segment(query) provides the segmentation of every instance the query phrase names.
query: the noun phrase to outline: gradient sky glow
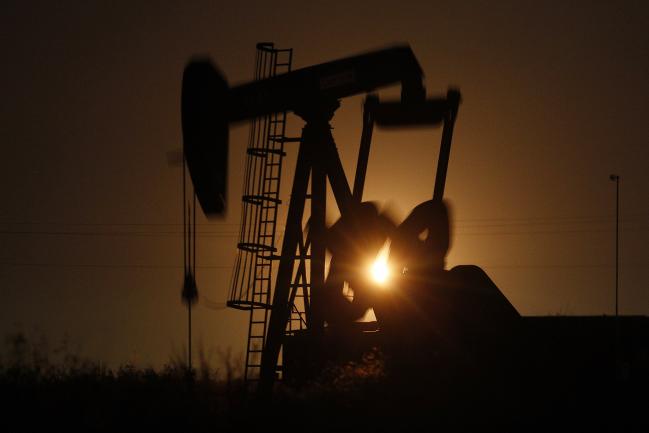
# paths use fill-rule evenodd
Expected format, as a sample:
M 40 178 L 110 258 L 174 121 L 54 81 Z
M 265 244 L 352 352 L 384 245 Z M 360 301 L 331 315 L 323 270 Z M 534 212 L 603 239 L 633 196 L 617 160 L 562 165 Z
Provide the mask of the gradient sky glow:
M 613 314 L 614 303 L 615 184 L 608 179 L 611 172 L 621 176 L 621 262 L 620 311 L 625 314 L 649 314 L 649 42 L 649 3 L 642 1 L 599 1 L 391 2 L 380 0 L 368 7 L 366 2 L 212 2 L 32 2 L 4 1 L 0 7 L 0 45 L 2 54 L 0 116 L 3 163 L 0 179 L 0 335 L 20 330 L 56 341 L 66 335 L 87 355 L 114 365 L 128 361 L 158 366 L 183 347 L 186 331 L 186 312 L 180 301 L 182 263 L 181 170 L 168 165 L 167 153 L 181 146 L 179 99 L 183 67 L 192 54 L 210 54 L 233 84 L 253 79 L 255 42 L 274 41 L 278 47 L 294 47 L 294 67 L 303 67 L 399 42 L 410 43 L 424 70 L 429 94 L 443 94 L 449 85 L 459 86 L 463 95 L 450 158 L 446 190 L 456 227 L 448 265 L 471 264 L 482 266 L 522 314 Z M 209 353 L 229 347 L 236 353 L 244 351 L 247 315 L 241 311 L 208 308 L 209 302 L 224 303 L 234 259 L 247 128 L 241 125 L 231 130 L 229 212 L 225 221 L 209 222 L 200 217 L 198 286 L 202 297 L 194 321 L 196 340 Z M 403 217 L 416 204 L 432 196 L 439 130 L 375 131 L 364 198 L 388 204 Z M 344 100 L 331 125 L 348 178 L 353 178 L 361 127 L 361 96 Z M 296 153 L 288 150 L 282 196 L 286 202 Z M 301 120 L 291 117 L 292 134 L 299 134 Z

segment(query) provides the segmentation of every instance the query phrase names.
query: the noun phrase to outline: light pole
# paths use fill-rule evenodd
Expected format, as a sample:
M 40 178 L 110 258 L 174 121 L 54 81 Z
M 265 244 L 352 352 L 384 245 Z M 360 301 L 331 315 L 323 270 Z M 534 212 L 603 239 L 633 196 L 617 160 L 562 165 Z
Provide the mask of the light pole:
M 616 258 L 615 269 L 615 316 L 618 317 L 618 301 L 619 279 L 619 192 L 620 176 L 612 173 L 609 177 L 611 181 L 616 182 L 616 217 L 615 254 Z

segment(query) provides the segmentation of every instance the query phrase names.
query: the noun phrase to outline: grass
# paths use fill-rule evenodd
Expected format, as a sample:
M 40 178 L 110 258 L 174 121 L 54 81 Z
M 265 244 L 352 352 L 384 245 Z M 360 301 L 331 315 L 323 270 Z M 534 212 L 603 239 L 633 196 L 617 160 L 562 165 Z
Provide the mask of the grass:
M 66 431 L 122 431 L 138 428 L 153 429 L 167 431 L 172 428 L 184 431 L 229 431 L 229 415 L 235 407 L 239 407 L 243 398 L 243 385 L 230 353 L 221 353 L 225 365 L 223 375 L 209 364 L 201 352 L 199 367 L 190 374 L 180 358 L 174 357 L 162 369 L 142 368 L 127 363 L 114 370 L 76 354 L 65 340 L 51 351 L 45 341 L 30 342 L 23 333 L 14 333 L 5 338 L 5 355 L 0 363 L 0 400 L 2 404 L 2 430 L 7 432 L 62 428 Z
M 142 429 L 149 431 L 205 431 L 215 432 L 272 430 L 291 426 L 307 431 L 347 430 L 349 417 L 361 420 L 372 392 L 384 377 L 383 360 L 378 352 L 367 353 L 362 360 L 326 368 L 318 378 L 298 388 L 278 384 L 272 402 L 260 403 L 246 388 L 241 378 L 240 364 L 228 350 L 218 353 L 223 367 L 219 370 L 211 366 L 204 352 L 199 351 L 198 367 L 189 375 L 181 355 L 174 354 L 167 365 L 157 370 L 126 364 L 113 370 L 77 354 L 66 340 L 51 350 L 44 340 L 30 341 L 20 332 L 5 337 L 5 356 L 0 363 L 0 400 L 2 404 L 2 431 L 7 432 L 50 430 L 108 432 Z
M 229 351 L 219 353 L 223 367 L 215 370 L 204 352 L 199 351 L 198 367 L 189 375 L 181 356 L 173 355 L 168 364 L 157 370 L 126 364 L 113 370 L 76 354 L 66 340 L 52 349 L 43 341 L 30 342 L 23 334 L 17 333 L 5 337 L 5 355 L 0 362 L 0 430 L 5 432 L 62 430 L 92 432 L 153 431 L 211 432 L 280 431 L 329 432 L 346 431 L 365 432 L 384 431 L 617 431 L 619 413 L 626 416 L 627 425 L 649 427 L 644 414 L 644 400 L 634 398 L 638 391 L 646 392 L 646 374 L 620 388 L 601 387 L 594 381 L 602 379 L 589 374 L 573 383 L 552 381 L 553 371 L 534 370 L 536 374 L 496 365 L 458 364 L 459 358 L 448 359 L 427 357 L 426 362 L 391 370 L 393 363 L 377 350 L 366 353 L 360 361 L 326 366 L 318 377 L 300 386 L 277 385 L 272 402 L 259 402 L 244 387 L 238 362 Z M 620 402 L 626 394 L 626 403 L 618 405 L 617 412 L 608 412 L 609 402 Z M 526 367 L 526 363 L 519 360 L 508 365 Z M 536 362 L 542 369 L 546 363 Z

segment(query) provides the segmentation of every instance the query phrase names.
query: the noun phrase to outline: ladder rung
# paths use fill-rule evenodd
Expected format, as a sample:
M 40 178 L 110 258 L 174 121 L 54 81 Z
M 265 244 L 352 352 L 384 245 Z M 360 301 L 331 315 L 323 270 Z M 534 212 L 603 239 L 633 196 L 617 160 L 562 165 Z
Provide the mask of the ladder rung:
M 305 260 L 309 260 L 311 259 L 311 255 L 296 255 L 292 257 L 294 260 L 298 260 L 302 259 Z M 282 256 L 280 255 L 272 255 L 270 256 L 272 260 L 281 260 Z
M 280 149 L 253 147 L 255 148 L 248 148 L 247 150 L 247 154 L 261 157 L 266 156 L 269 154 L 274 154 L 282 156 L 286 156 L 286 153 Z
M 272 202 L 277 204 L 281 204 L 281 200 L 275 198 L 262 195 L 244 195 L 242 198 L 243 201 L 249 203 L 258 205 L 263 203 L 264 202 Z
M 238 243 L 237 245 L 238 249 L 250 252 L 252 252 L 256 253 L 260 251 L 268 251 L 273 252 L 277 251 L 277 249 L 273 247 L 266 245 L 255 243 L 248 243 L 242 242 L 244 243 Z
M 300 142 L 302 138 L 298 137 L 291 137 L 273 136 L 269 136 L 269 140 L 273 142 Z

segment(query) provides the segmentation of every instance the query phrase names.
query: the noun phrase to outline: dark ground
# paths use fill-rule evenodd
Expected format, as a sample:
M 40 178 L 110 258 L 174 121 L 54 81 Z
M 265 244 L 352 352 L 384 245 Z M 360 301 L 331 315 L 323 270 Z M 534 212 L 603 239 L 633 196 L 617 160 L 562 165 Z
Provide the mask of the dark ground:
M 316 379 L 294 386 L 278 385 L 272 402 L 260 403 L 246 393 L 243 385 L 229 370 L 220 376 L 205 366 L 198 369 L 190 381 L 181 365 L 172 365 L 158 371 L 125 366 L 115 371 L 69 356 L 62 365 L 55 366 L 36 352 L 24 353 L 5 362 L 0 371 L 0 399 L 2 403 L 2 431 L 132 431 L 292 431 L 517 431 L 649 431 L 647 388 L 649 384 L 648 318 L 630 317 L 616 322 L 612 317 L 525 318 L 524 338 L 510 350 L 491 344 L 488 349 L 477 347 L 466 357 L 449 356 L 424 349 L 426 362 L 419 362 L 421 355 L 392 359 L 376 350 L 367 351 L 360 360 L 325 367 Z

